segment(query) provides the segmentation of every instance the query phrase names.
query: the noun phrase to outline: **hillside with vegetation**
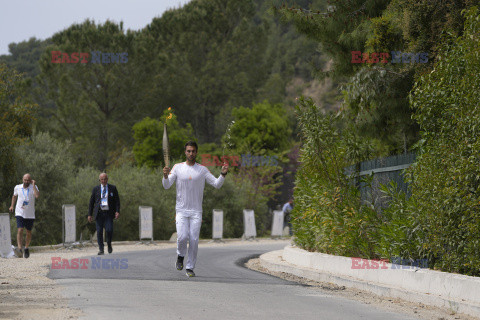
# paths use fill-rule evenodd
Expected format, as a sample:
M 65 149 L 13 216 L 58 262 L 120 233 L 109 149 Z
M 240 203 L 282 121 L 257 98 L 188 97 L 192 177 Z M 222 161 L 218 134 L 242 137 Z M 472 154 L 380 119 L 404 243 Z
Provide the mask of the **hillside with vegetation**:
M 161 188 L 159 169 L 164 166 L 161 145 L 163 123 L 168 122 L 174 162 L 183 159 L 183 145 L 186 139 L 195 139 L 200 145 L 199 162 L 203 154 L 219 158 L 223 155 L 265 157 L 276 157 L 275 165 L 232 168 L 232 177 L 216 196 L 207 187 L 204 210 L 206 222 L 214 207 L 231 208 L 226 217 L 226 236 L 240 237 L 242 233 L 242 208 L 255 208 L 260 234 L 265 234 L 271 224 L 270 209 L 291 198 L 293 177 L 298 150 L 294 105 L 301 94 L 308 93 L 327 109 L 338 108 L 336 82 L 316 80 L 315 71 L 326 67 L 327 63 L 316 42 L 296 32 L 291 24 L 281 22 L 273 13 L 272 1 L 196 0 L 176 9 L 168 10 L 137 31 L 124 30 L 122 23 L 85 21 L 60 30 L 45 40 L 32 39 L 9 45 L 10 54 L 1 56 L 3 82 L 10 84 L 2 89 L 1 100 L 8 121 L 17 121 L 11 131 L 3 133 L 1 170 L 5 183 L 1 187 L 3 207 L 8 209 L 12 188 L 23 172 L 30 172 L 44 191 L 37 205 L 39 225 L 60 230 L 62 203 L 73 203 L 77 206 L 78 220 L 86 238 L 90 227 L 85 221 L 89 192 L 97 182 L 98 173 L 105 170 L 111 175 L 111 182 L 118 185 L 124 213 L 116 238 L 135 237 L 138 224 L 136 201 L 143 199 L 143 205 L 153 205 L 156 218 L 155 238 L 168 238 L 173 231 L 174 196 Z M 60 236 L 43 232 L 39 226 L 34 237 L 36 244 L 60 242 Z M 96 61 L 94 54 L 128 54 L 126 62 Z M 206 223 L 201 236 L 209 236 L 212 227 Z M 82 63 L 83 52 L 88 54 L 87 63 Z M 245 144 L 241 135 L 246 135 L 251 143 Z M 53 63 L 57 60 L 72 63 Z M 218 168 L 210 167 L 217 174 Z

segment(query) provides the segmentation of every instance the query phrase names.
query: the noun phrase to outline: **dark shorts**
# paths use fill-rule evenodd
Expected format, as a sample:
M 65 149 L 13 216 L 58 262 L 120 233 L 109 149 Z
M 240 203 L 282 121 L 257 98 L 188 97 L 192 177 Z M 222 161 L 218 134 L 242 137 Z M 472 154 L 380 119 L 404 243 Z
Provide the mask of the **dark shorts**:
M 25 228 L 30 231 L 32 230 L 35 219 L 26 219 L 20 216 L 16 216 L 17 224 L 17 228 Z

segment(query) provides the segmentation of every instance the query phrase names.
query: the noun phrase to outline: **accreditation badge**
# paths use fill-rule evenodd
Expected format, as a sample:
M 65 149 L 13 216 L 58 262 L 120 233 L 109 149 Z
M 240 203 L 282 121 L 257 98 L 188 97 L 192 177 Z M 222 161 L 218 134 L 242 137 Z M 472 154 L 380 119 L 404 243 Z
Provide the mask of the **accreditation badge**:
M 108 198 L 101 198 L 101 209 L 105 211 L 105 210 L 109 210 L 108 202 Z

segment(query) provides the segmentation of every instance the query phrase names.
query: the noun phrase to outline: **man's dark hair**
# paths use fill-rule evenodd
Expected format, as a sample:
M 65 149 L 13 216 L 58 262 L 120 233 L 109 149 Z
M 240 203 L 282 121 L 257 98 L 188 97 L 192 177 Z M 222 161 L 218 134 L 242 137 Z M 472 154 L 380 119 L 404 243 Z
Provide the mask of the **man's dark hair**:
M 184 150 L 185 148 L 185 151 L 187 146 L 191 146 L 195 147 L 195 148 L 198 153 L 198 146 L 196 142 L 194 141 L 188 141 L 185 145 Z

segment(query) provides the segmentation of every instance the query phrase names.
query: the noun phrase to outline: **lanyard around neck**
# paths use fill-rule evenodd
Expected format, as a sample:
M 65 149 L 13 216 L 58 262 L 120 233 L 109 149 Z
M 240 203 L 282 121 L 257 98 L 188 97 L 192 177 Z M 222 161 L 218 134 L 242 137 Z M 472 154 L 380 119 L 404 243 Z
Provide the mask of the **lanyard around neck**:
M 30 190 L 28 186 L 27 189 L 27 194 L 26 199 L 29 199 L 29 192 Z M 25 199 L 25 194 L 23 186 L 22 188 L 22 193 Z

